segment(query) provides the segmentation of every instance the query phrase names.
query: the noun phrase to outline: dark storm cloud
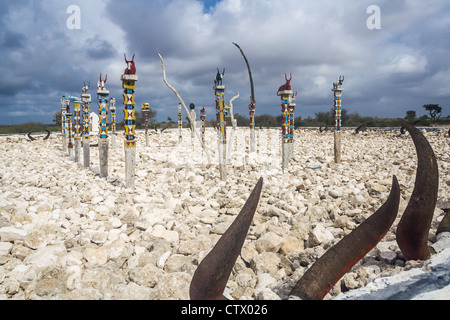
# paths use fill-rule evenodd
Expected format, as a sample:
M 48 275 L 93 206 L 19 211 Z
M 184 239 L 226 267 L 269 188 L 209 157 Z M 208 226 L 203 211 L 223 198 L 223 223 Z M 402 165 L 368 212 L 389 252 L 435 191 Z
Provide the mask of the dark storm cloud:
M 85 48 L 87 48 L 86 52 L 87 52 L 89 58 L 96 60 L 103 59 L 107 59 L 118 56 L 117 51 L 112 45 L 112 44 L 105 40 L 99 35 L 95 35 L 95 37 L 90 38 L 86 40 Z
M 376 1 L 381 9 L 381 30 L 369 30 L 365 24 L 369 16 L 365 10 L 373 2 L 368 0 L 357 1 L 343 0 L 337 3 L 323 0 L 311 1 L 302 0 L 258 1 L 228 0 L 214 1 L 176 0 L 88 1 L 50 1 L 0 1 L 0 45 L 3 60 L 0 66 L 0 73 L 7 74 L 14 70 L 14 76 L 0 78 L 0 110 L 9 110 L 11 101 L 36 111 L 40 105 L 49 122 L 62 94 L 79 95 L 83 82 L 91 82 L 92 94 L 100 73 L 108 74 L 108 89 L 117 98 L 121 95 L 120 75 L 125 67 L 123 52 L 130 56 L 135 53 L 139 80 L 137 84 L 136 105 L 147 102 L 158 111 L 158 120 L 176 116 L 178 100 L 162 81 L 162 75 L 158 52 L 165 58 L 168 81 L 177 89 L 188 104 L 192 102 L 197 106 L 207 106 L 208 118 L 214 117 L 214 94 L 212 89 L 216 68 L 226 68 L 225 81 L 227 86 L 226 101 L 239 91 L 241 97 L 234 102 L 236 112 L 247 115 L 250 92 L 248 74 L 244 60 L 232 42 L 238 43 L 244 50 L 251 65 L 254 79 L 258 114 L 268 113 L 278 115 L 280 111 L 280 101 L 276 94 L 277 88 L 284 83 L 284 73 L 293 72 L 292 86 L 298 91 L 296 115 L 303 117 L 313 116 L 317 112 L 327 111 L 333 106 L 332 83 L 341 74 L 345 75 L 343 105 L 348 111 L 372 116 L 403 117 L 407 110 L 415 109 L 419 115 L 424 114 L 420 107 L 426 103 L 440 103 L 444 108 L 444 113 L 449 113 L 450 61 L 450 4 L 444 0 L 435 0 L 432 4 L 421 1 Z M 79 5 L 81 12 L 81 30 L 67 30 L 67 7 L 73 4 Z

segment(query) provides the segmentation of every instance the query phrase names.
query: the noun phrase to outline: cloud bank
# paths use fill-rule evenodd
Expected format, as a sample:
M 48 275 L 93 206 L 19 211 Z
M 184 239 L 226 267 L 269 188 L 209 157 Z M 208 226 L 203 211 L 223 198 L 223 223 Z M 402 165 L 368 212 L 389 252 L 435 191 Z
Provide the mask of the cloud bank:
M 199 108 L 206 107 L 208 120 L 215 117 L 213 82 L 217 69 L 225 69 L 226 101 L 239 92 L 241 97 L 233 103 L 236 112 L 247 116 L 250 93 L 248 74 L 244 60 L 232 42 L 239 43 L 249 60 L 254 78 L 257 114 L 280 114 L 281 106 L 275 91 L 284 83 L 284 73 L 293 73 L 292 87 L 298 92 L 296 115 L 303 118 L 332 109 L 333 103 L 332 84 L 340 74 L 345 75 L 343 105 L 350 113 L 357 112 L 362 115 L 386 117 L 404 117 L 407 110 L 415 110 L 420 115 L 426 113 L 420 106 L 430 103 L 438 103 L 444 108 L 443 115 L 449 114 L 450 90 L 450 4 L 444 0 L 429 2 L 410 0 L 386 1 L 355 1 L 241 0 L 201 1 L 196 0 L 64 1 L 0 1 L 0 47 L 3 54 L 0 70 L 0 124 L 20 123 L 33 120 L 50 124 L 54 113 L 60 110 L 61 95 L 80 95 L 83 82 L 91 82 L 92 112 L 97 110 L 95 86 L 100 74 L 108 74 L 107 87 L 120 106 L 122 93 L 120 76 L 125 68 L 123 52 L 130 56 L 134 53 L 139 80 L 136 89 L 136 106 L 139 111 L 142 103 L 147 102 L 156 110 L 160 121 L 176 117 L 178 100 L 163 82 L 158 52 L 164 57 L 168 80 L 179 92 L 187 104 L 193 103 Z M 371 16 L 366 9 L 375 3 L 380 9 L 380 29 L 369 29 L 366 22 Z M 71 4 L 80 7 L 80 29 L 68 29 L 67 21 L 71 15 L 66 10 Z M 122 120 L 122 114 L 118 111 L 118 121 Z

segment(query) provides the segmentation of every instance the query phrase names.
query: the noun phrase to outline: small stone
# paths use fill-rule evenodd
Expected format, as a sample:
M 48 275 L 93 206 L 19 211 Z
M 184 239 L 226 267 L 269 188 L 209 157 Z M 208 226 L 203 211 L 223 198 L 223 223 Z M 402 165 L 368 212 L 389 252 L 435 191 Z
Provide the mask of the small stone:
M 258 239 L 255 244 L 256 249 L 261 253 L 262 252 L 278 252 L 278 251 L 281 247 L 282 246 L 284 241 L 282 237 L 278 236 L 276 233 L 272 232 L 268 232 Z
M 4 255 L 8 255 L 10 253 L 13 246 L 13 244 L 9 242 L 0 242 L 0 256 Z
M 27 231 L 12 227 L 2 227 L 4 228 L 0 228 L 0 241 L 3 242 L 10 242 L 18 240 L 23 240 L 27 235 Z

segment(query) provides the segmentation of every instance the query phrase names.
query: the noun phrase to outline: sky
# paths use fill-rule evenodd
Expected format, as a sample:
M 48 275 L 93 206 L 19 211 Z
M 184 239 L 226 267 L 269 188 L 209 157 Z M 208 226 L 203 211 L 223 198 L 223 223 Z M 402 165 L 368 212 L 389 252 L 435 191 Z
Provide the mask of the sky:
M 23 123 L 32 121 L 50 124 L 55 113 L 61 110 L 61 96 L 80 96 L 83 83 L 91 84 L 89 91 L 92 97 L 91 111 L 99 112 L 95 86 L 101 74 L 109 76 L 105 87 L 110 91 L 110 98 L 116 98 L 117 120 L 123 120 L 121 75 L 126 67 L 124 53 L 130 58 L 134 53 L 138 79 L 136 86 L 136 110 L 140 111 L 142 103 L 148 103 L 157 113 L 156 120 L 177 119 L 179 100 L 164 83 L 158 52 L 164 57 L 168 83 L 175 87 L 187 105 L 194 103 L 197 111 L 206 106 L 207 119 L 215 118 L 214 80 L 218 68 L 226 70 L 223 82 L 226 86 L 225 101 L 229 100 L 239 92 L 240 97 L 233 102 L 234 112 L 248 117 L 248 105 L 250 101 L 250 83 L 245 61 L 233 43 L 238 43 L 245 53 L 251 66 L 255 87 L 256 115 L 269 114 L 276 116 L 281 114 L 281 101 L 277 94 L 278 88 L 285 83 L 285 73 L 292 74 L 291 88 L 297 92 L 295 117 L 314 117 L 315 113 L 330 111 L 334 104 L 332 85 L 341 74 L 345 76 L 342 107 L 363 116 L 390 117 L 405 117 L 408 110 L 415 110 L 418 116 L 426 114 L 423 104 L 439 104 L 443 109 L 442 116 L 450 115 L 450 2 L 446 0 L 379 0 L 313 0 L 81 0 L 24 0 L 14 1 L 0 0 L 0 74 L 0 125 Z

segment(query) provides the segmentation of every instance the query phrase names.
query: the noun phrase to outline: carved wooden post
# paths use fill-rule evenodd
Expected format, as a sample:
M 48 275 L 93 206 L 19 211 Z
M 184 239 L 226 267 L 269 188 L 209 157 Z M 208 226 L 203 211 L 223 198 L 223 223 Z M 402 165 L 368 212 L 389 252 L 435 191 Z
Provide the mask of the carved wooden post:
M 341 163 L 341 100 L 343 88 L 342 89 L 342 84 L 344 80 L 344 77 L 339 77 L 338 81 L 333 83 L 333 87 L 332 91 L 334 92 L 335 120 L 334 142 L 334 146 L 335 162 L 337 164 Z
M 127 68 L 121 76 L 122 86 L 124 90 L 124 114 L 125 136 L 125 162 L 126 188 L 135 189 L 135 174 L 136 142 L 135 129 L 136 125 L 135 110 L 135 84 L 138 79 L 134 62 L 134 54 L 133 58 L 130 62 L 124 57 L 127 64 Z
M 70 101 L 68 100 L 66 100 L 66 126 L 68 134 L 68 153 L 69 157 L 73 156 L 73 139 L 72 120 L 72 114 L 70 111 Z
M 100 80 L 97 86 L 97 95 L 99 102 L 99 138 L 98 147 L 99 151 L 100 173 L 100 177 L 108 177 L 108 150 L 109 146 L 108 135 L 108 101 L 109 91 L 105 89 L 105 85 L 107 78 L 107 74 L 104 81 L 101 78 L 101 73 L 100 76 Z
M 144 115 L 145 119 L 145 131 L 146 147 L 150 146 L 149 145 L 149 140 L 148 123 L 148 115 L 150 108 L 149 103 L 144 103 L 143 105 L 142 103 L 141 109 Z
M 179 137 L 179 143 L 183 142 L 182 141 L 182 118 L 181 107 L 181 103 L 179 103 L 178 108 L 178 121 Z
M 197 118 L 196 117 L 195 106 L 192 102 L 189 107 L 190 109 L 190 119 L 192 120 L 192 124 L 191 129 L 192 127 L 191 136 L 191 142 L 193 146 L 193 141 L 195 137 L 196 126 L 196 122 Z
M 200 114 L 201 124 L 201 135 L 203 143 L 207 143 L 205 141 L 205 127 L 206 113 L 205 108 L 204 106 L 201 110 Z
M 226 145 L 227 141 L 226 136 L 225 106 L 224 98 L 226 86 L 222 84 L 223 74 L 224 73 L 220 74 L 219 69 L 215 81 L 215 86 L 212 88 L 215 90 L 216 102 L 217 126 L 218 130 L 219 150 L 219 162 L 220 178 L 223 182 L 227 180 Z
M 64 99 L 62 97 L 61 102 L 62 107 L 61 110 L 61 121 L 62 139 L 62 143 L 63 153 L 66 154 L 68 150 L 67 149 L 67 135 L 66 124 L 67 126 L 66 119 L 66 104 Z
M 80 161 L 81 141 L 82 137 L 81 136 L 81 102 L 78 100 L 74 100 L 74 128 L 75 152 L 74 161 L 78 163 Z
M 227 153 L 228 159 L 229 161 L 233 152 L 234 138 L 234 134 L 236 130 L 237 125 L 237 121 L 234 117 L 234 112 L 233 101 L 239 97 L 239 93 L 238 91 L 237 95 L 232 98 L 229 102 L 230 106 L 229 107 L 229 113 L 231 118 L 231 122 L 232 128 L 228 144 L 228 149 Z
M 293 94 L 293 90 L 292 92 L 290 82 L 292 79 L 292 73 L 290 79 L 287 79 L 287 75 L 285 75 L 286 80 L 286 84 L 285 84 L 279 88 L 277 95 L 281 97 L 281 104 L 282 108 L 281 111 L 283 116 L 282 133 L 282 169 L 284 173 L 288 165 L 290 156 L 290 148 L 291 143 L 290 132 L 290 127 L 291 123 L 290 118 L 290 111 L 289 106 L 291 98 L 290 98 Z
M 115 104 L 116 102 L 115 98 L 111 98 L 113 99 L 110 99 L 110 103 L 111 119 L 111 128 L 112 134 L 111 136 L 112 148 L 115 148 L 116 146 L 116 108 Z
M 83 103 L 83 122 L 84 128 L 83 137 L 83 164 L 85 168 L 90 167 L 90 111 L 91 95 L 87 93 L 88 86 L 84 86 L 82 92 L 81 99 Z
M 289 145 L 290 143 L 289 157 L 292 157 L 294 154 L 294 143 L 295 123 L 295 105 L 296 107 L 295 99 L 297 95 L 297 93 L 293 94 L 292 93 L 291 99 L 289 103 L 289 119 L 290 123 L 289 130 Z

